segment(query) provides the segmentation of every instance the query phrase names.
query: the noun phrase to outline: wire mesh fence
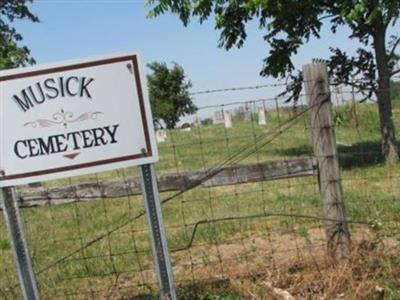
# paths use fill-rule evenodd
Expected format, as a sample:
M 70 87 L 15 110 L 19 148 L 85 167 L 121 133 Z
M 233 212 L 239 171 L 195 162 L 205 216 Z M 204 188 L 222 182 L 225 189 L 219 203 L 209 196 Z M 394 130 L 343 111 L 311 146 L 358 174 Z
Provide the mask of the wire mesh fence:
M 196 115 L 187 116 L 179 128 L 159 131 L 157 135 L 160 160 L 156 165 L 157 174 L 164 179 L 160 185 L 163 212 L 175 279 L 179 296 L 188 299 L 225 292 L 240 295 L 272 295 L 279 292 L 275 287 L 287 290 L 300 297 L 337 292 L 335 285 L 327 279 L 332 272 L 330 261 L 326 254 L 325 218 L 321 210 L 318 176 L 314 163 L 307 96 L 303 93 L 296 105 L 285 102 L 285 98 L 276 96 L 263 99 L 248 99 L 215 105 L 200 105 Z M 136 168 L 129 168 L 104 173 L 35 184 L 18 188 L 24 224 L 40 292 L 44 299 L 125 299 L 147 295 L 156 295 L 158 290 L 149 240 L 149 235 Z M 361 96 L 347 87 L 332 87 L 331 94 L 345 201 L 353 245 L 372 253 L 380 246 L 385 255 L 395 258 L 400 234 L 399 167 L 385 165 L 381 149 L 378 109 L 373 101 L 360 102 Z M 11 299 L 21 297 L 4 221 L 0 218 L 0 297 Z M 394 118 L 398 129 L 400 109 L 395 103 Z M 363 287 L 371 288 L 372 278 L 361 278 Z M 365 292 L 359 283 L 355 288 L 354 295 L 361 295 Z M 382 277 L 381 273 L 368 272 L 370 276 Z M 227 90 L 210 91 L 205 94 L 222 93 Z M 256 87 L 277 89 L 280 85 Z M 336 283 L 350 279 L 344 275 Z M 361 276 L 352 273 L 351 278 Z

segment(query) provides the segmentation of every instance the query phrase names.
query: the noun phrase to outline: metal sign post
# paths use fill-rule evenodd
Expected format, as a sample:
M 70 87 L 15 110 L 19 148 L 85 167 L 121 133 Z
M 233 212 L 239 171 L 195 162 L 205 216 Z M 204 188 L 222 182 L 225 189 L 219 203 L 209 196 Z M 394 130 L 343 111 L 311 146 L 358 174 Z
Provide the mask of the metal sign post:
M 146 213 L 150 229 L 150 236 L 154 260 L 161 292 L 159 297 L 163 299 L 177 300 L 174 284 L 171 264 L 164 225 L 160 203 L 159 196 L 158 187 L 153 164 L 145 164 L 140 167 L 141 171 L 141 180 L 143 196 L 144 196 Z
M 20 216 L 19 209 L 15 193 L 13 187 L 7 187 L 3 188 L 0 188 L 0 201 L 3 209 L 4 215 L 11 241 L 15 263 L 18 271 L 18 274 L 24 299 L 29 300 L 35 300 L 39 299 L 39 293 L 37 287 L 36 281 L 32 266 L 31 259 L 29 254 L 22 222 Z

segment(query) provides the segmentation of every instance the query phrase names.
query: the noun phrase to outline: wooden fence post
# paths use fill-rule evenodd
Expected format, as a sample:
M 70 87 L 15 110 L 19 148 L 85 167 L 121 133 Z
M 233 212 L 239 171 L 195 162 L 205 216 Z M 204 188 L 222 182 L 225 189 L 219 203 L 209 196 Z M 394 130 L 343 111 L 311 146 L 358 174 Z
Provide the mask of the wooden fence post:
M 338 263 L 347 258 L 350 247 L 350 237 L 343 198 L 343 194 L 334 126 L 332 109 L 326 64 L 322 62 L 315 62 L 303 66 L 303 75 L 305 86 L 305 90 L 310 108 L 312 142 L 315 156 L 317 160 L 319 181 L 320 194 L 325 222 L 325 228 L 329 255 Z

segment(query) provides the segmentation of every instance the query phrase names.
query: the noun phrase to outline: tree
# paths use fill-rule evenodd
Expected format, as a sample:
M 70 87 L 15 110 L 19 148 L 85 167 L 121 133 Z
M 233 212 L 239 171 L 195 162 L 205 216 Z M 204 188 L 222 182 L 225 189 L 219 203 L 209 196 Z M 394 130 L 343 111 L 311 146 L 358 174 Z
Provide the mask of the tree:
M 300 47 L 312 37 L 320 38 L 321 29 L 325 25 L 329 25 L 331 30 L 334 34 L 339 26 L 347 26 L 352 31 L 349 38 L 358 40 L 361 46 L 352 57 L 340 49 L 331 47 L 332 54 L 327 61 L 334 84 L 345 84 L 352 85 L 368 97 L 375 94 L 378 102 L 382 140 L 382 150 L 388 163 L 395 163 L 399 157 L 392 117 L 390 87 L 390 78 L 400 72 L 398 65 L 399 57 L 396 51 L 400 43 L 400 36 L 387 37 L 388 29 L 393 28 L 398 20 L 400 11 L 400 0 L 346 0 L 342 1 L 320 0 L 242 0 L 220 0 L 216 1 L 206 0 L 181 0 L 177 1 L 161 0 L 147 0 L 147 4 L 151 6 L 149 16 L 154 17 L 169 11 L 178 15 L 185 26 L 189 23 L 191 18 L 198 18 L 201 23 L 214 16 L 215 21 L 215 28 L 220 31 L 219 46 L 228 49 L 236 46 L 240 48 L 244 43 L 247 37 L 246 24 L 254 19 L 258 20 L 260 30 L 265 30 L 264 40 L 271 46 L 263 65 L 260 75 L 278 78 L 291 77 L 295 82 L 288 90 L 294 92 L 290 98 L 296 100 L 301 90 L 301 73 L 295 70 L 292 59 Z
M 32 0 L 2 0 L 0 3 L 0 69 L 7 69 L 34 63 L 33 57 L 31 59 L 29 49 L 25 46 L 21 46 L 18 44 L 22 41 L 22 37 L 11 24 L 13 22 L 17 19 L 23 19 L 35 22 L 39 21 L 38 17 L 31 13 L 27 5 L 28 2 L 32 2 Z
M 154 62 L 148 65 L 152 73 L 147 76 L 149 95 L 154 121 L 156 125 L 163 127 L 162 121 L 166 126 L 168 128 L 174 128 L 180 117 L 186 114 L 194 113 L 197 109 L 195 105 L 193 104 L 188 90 L 192 85 L 190 81 L 186 81 L 184 70 L 180 65 L 174 63 L 172 68 L 170 70 L 166 63 Z
M 400 81 L 392 81 L 391 84 L 391 94 L 393 101 L 397 101 L 397 104 L 400 100 Z

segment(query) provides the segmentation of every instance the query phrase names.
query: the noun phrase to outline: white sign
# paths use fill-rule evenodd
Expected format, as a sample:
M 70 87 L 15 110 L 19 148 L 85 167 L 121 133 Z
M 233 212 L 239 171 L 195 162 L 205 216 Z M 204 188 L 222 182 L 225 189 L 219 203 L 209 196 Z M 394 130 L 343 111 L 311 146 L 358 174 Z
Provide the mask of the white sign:
M 113 169 L 156 162 L 158 155 L 145 79 L 141 74 L 137 54 L 129 53 L 124 55 L 91 58 L 54 64 L 9 70 L 0 72 L 0 187 L 103 171 Z

